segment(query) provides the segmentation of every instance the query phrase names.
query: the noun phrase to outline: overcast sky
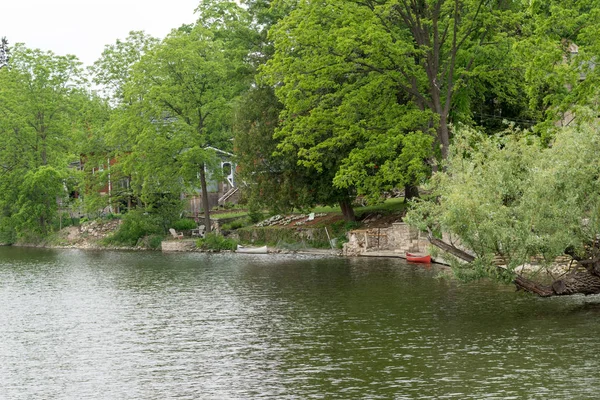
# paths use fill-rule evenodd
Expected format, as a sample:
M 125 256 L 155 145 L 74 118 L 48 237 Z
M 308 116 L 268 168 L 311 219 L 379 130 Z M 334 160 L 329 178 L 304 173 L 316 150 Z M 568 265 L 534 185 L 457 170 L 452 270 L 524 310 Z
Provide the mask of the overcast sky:
M 185 23 L 191 23 L 195 21 L 194 9 L 199 5 L 199 0 L 173 0 L 167 1 L 145 0 L 5 0 L 0 7 L 0 37 L 6 36 L 10 45 L 21 42 L 32 48 L 39 48 L 43 50 L 51 50 L 58 55 L 75 54 L 85 65 L 90 65 L 99 58 L 106 44 L 113 44 L 118 39 L 125 39 L 131 30 L 142 30 L 151 35 L 162 38 L 173 29 Z

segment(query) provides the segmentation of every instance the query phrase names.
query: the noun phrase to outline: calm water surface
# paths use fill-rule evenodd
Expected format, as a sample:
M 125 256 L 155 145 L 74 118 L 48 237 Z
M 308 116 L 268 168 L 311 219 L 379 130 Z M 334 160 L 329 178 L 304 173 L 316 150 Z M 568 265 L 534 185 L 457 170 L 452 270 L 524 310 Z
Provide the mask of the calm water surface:
M 405 264 L 396 259 L 325 259 L 289 256 L 176 254 L 120 252 L 60 251 L 0 248 L 0 399 L 499 399 L 590 399 L 600 397 L 600 297 L 539 299 L 514 293 L 513 288 L 484 283 L 463 285 L 435 277 L 440 271 Z

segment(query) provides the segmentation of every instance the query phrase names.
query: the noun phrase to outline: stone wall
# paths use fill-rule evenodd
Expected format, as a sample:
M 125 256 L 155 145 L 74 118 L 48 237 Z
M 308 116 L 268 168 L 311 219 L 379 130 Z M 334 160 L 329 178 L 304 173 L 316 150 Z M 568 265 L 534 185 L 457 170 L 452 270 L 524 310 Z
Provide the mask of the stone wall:
M 393 223 L 390 234 L 390 249 L 396 251 L 403 253 L 409 252 L 414 253 L 427 253 L 430 246 L 430 244 L 425 234 L 419 231 L 419 230 L 404 223 Z
M 195 240 L 166 240 L 161 242 L 161 250 L 164 252 L 180 252 L 193 251 L 196 247 Z
M 352 256 L 356 256 L 371 251 L 394 251 L 400 253 L 412 252 L 415 253 L 427 253 L 430 245 L 425 235 L 414 228 L 404 223 L 394 223 L 390 228 L 376 228 L 356 230 L 349 232 L 349 242 L 345 244 L 343 251 L 345 255 Z

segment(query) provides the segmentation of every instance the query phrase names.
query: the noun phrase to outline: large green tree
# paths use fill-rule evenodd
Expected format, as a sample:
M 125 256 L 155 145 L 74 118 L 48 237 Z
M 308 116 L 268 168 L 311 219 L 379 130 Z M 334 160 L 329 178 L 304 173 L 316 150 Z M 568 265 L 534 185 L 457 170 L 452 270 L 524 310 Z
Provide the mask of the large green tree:
M 58 56 L 53 53 L 30 49 L 22 45 L 17 45 L 11 49 L 11 58 L 7 66 L 0 71 L 0 135 L 3 141 L 0 150 L 1 180 L 2 190 L 0 195 L 3 223 L 20 234 L 28 230 L 44 233 L 48 231 L 55 208 L 47 205 L 58 200 L 33 195 L 32 190 L 46 191 L 53 194 L 64 193 L 63 182 L 55 178 L 59 176 L 66 177 L 68 163 L 78 158 L 77 145 L 80 129 L 79 111 L 90 98 L 83 88 L 85 83 L 79 61 L 73 56 Z M 24 215 L 24 209 L 33 210 L 36 206 L 46 210 L 41 218 L 11 220 L 16 214 Z M 30 182 L 45 182 L 45 185 L 35 185 Z
M 127 37 L 123 40 L 118 39 L 114 44 L 106 45 L 99 59 L 89 68 L 92 76 L 93 81 L 98 87 L 100 91 L 116 105 L 123 101 L 123 94 L 124 87 L 129 78 L 132 66 L 136 63 L 140 61 L 141 57 L 159 43 L 159 39 L 153 37 L 141 31 L 131 31 Z
M 558 125 L 566 126 L 573 123 L 574 119 L 587 116 L 586 107 L 597 107 L 600 72 L 595 66 L 600 55 L 600 30 L 597 21 L 600 16 L 600 2 L 593 0 L 581 1 L 531 1 L 526 11 L 527 24 L 523 25 L 524 38 L 515 47 L 518 57 L 519 69 L 522 73 L 530 108 L 533 118 L 538 122 L 536 129 L 541 135 L 546 136 Z M 578 108 L 584 108 L 579 113 Z
M 520 89 L 493 87 L 489 82 L 497 82 L 502 73 L 492 72 L 510 50 L 519 10 L 518 3 L 493 3 L 482 1 L 435 1 L 431 2 L 359 1 L 328 0 L 321 2 L 302 1 L 272 31 L 276 52 L 262 72 L 274 88 L 284 107 L 277 136 L 281 141 L 280 152 L 296 153 L 300 165 L 317 169 L 334 168 L 334 186 L 377 198 L 382 191 L 404 185 L 408 189 L 426 179 L 430 165 L 424 161 L 432 159 L 438 149 L 442 158 L 446 158 L 450 139 L 449 125 L 452 119 L 470 121 L 473 117 L 472 103 L 484 98 L 483 92 L 471 89 L 473 83 L 486 88 L 488 97 L 500 92 L 506 103 L 523 93 Z M 515 84 L 516 78 L 512 75 L 510 84 Z M 331 164 L 333 154 L 338 161 Z
M 432 133 L 441 151 L 442 158 L 446 157 L 450 140 L 449 124 L 453 119 L 469 119 L 472 93 L 470 87 L 474 80 L 491 73 L 512 49 L 512 36 L 517 35 L 521 3 L 460 0 L 416 1 L 349 1 L 329 0 L 322 2 L 303 1 L 287 18 L 282 20 L 273 32 L 277 51 L 266 71 L 272 81 L 280 86 L 278 92 L 289 113 L 290 121 L 316 107 L 331 107 L 339 105 L 328 96 L 334 92 L 348 91 L 347 86 L 365 86 L 365 80 L 372 83 L 384 98 L 387 91 L 396 96 L 396 106 L 409 106 L 421 112 L 422 116 L 410 128 L 420 127 L 423 132 Z M 362 106 L 373 99 L 362 91 L 348 96 L 353 99 L 365 98 L 364 103 L 355 104 L 364 113 L 370 111 Z M 289 142 L 297 142 L 310 153 L 320 140 L 313 145 L 302 143 L 290 136 Z M 360 115 L 350 120 L 360 122 L 367 119 Z M 504 91 L 505 96 L 514 96 L 520 93 Z M 338 112 L 341 120 L 348 120 Z
M 199 176 L 206 222 L 206 226 L 210 227 L 206 173 L 216 165 L 217 157 L 212 147 L 228 150 L 231 146 L 231 123 L 233 100 L 249 85 L 250 70 L 247 66 L 245 57 L 247 53 L 244 42 L 226 28 L 243 23 L 246 13 L 243 9 L 231 2 L 217 2 L 212 9 L 206 2 L 198 23 L 193 26 L 184 26 L 174 31 L 157 46 L 148 52 L 134 65 L 124 91 L 127 104 L 117 123 L 127 129 L 114 129 L 113 143 L 121 145 L 121 159 L 124 167 L 137 182 L 143 198 L 149 198 L 157 193 L 181 193 L 184 187 L 197 185 Z
M 298 156 L 294 153 L 277 151 L 282 139 L 273 136 L 281 122 L 282 104 L 275 95 L 273 86 L 265 84 L 261 79 L 257 79 L 250 90 L 246 92 L 237 104 L 235 126 L 235 150 L 243 181 L 248 185 L 244 188 L 254 204 L 279 212 L 286 212 L 296 208 L 300 209 L 318 204 L 341 204 L 347 218 L 354 219 L 350 202 L 353 196 L 346 188 L 336 188 L 331 183 L 335 173 L 335 168 L 317 168 L 298 165 Z M 255 40 L 251 45 L 250 57 L 253 65 L 258 67 L 273 57 L 274 50 L 273 42 L 266 34 L 272 26 L 287 15 L 296 5 L 297 1 L 246 1 L 256 33 Z M 335 166 L 336 158 L 333 154 L 329 160 L 328 165 Z
M 247 92 L 237 106 L 234 127 L 236 132 L 235 146 L 241 181 L 246 184 L 244 190 L 252 207 L 266 208 L 276 212 L 289 212 L 295 209 L 309 208 L 319 204 L 335 205 L 342 204 L 346 215 L 351 219 L 353 218 L 352 209 L 348 203 L 349 195 L 346 190 L 336 188 L 331 185 L 334 174 L 333 169 L 318 171 L 314 168 L 299 167 L 297 157 L 293 154 L 283 154 L 276 149 L 281 142 L 273 135 L 278 126 L 282 106 L 276 97 L 272 88 L 267 86 L 253 87 Z M 335 157 L 331 157 L 331 162 L 335 162 Z

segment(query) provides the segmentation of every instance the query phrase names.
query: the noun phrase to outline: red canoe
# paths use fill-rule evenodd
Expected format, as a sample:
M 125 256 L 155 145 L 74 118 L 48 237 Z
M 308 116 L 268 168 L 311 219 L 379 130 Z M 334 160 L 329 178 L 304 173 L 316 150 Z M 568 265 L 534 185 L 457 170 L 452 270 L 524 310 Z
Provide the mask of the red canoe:
M 406 252 L 406 260 L 410 262 L 421 263 L 431 263 L 431 256 L 429 255 L 419 255 Z

